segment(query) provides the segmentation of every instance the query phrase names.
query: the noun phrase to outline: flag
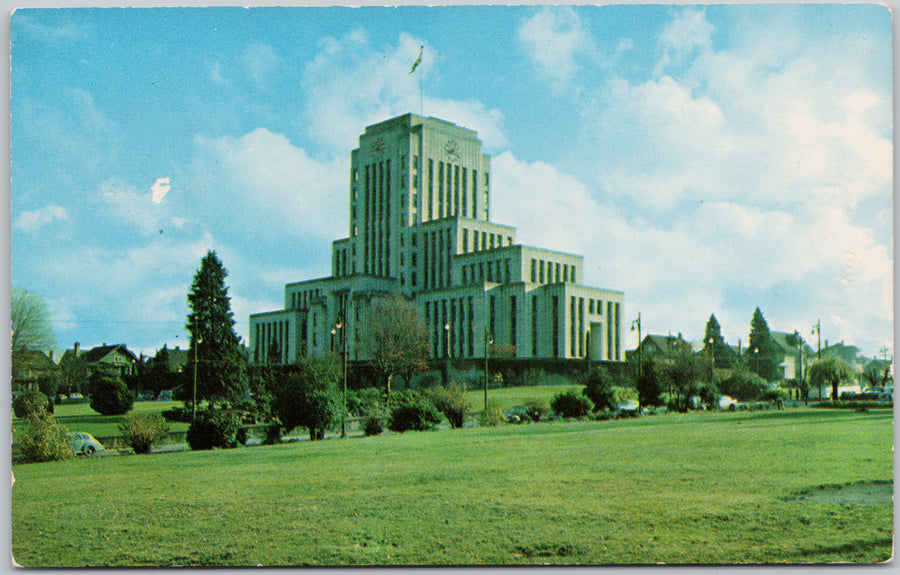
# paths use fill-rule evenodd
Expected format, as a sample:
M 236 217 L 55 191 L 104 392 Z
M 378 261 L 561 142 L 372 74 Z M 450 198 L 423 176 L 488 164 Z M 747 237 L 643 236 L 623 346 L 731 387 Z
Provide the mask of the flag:
M 420 50 L 417 58 L 411 68 L 409 72 L 410 76 L 411 75 L 421 63 L 423 48 L 423 46 L 420 46 Z

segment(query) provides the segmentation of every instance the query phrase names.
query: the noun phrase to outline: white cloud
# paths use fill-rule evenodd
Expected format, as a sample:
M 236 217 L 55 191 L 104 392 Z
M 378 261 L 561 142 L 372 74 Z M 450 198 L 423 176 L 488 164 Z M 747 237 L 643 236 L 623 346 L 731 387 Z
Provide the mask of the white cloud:
M 662 73 L 667 66 L 680 64 L 690 55 L 698 50 L 710 49 L 713 26 L 706 20 L 704 11 L 697 9 L 684 9 L 678 11 L 672 21 L 664 28 L 659 38 L 659 43 L 664 53 L 657 65 L 657 75 Z
M 100 212 L 108 217 L 110 224 L 117 222 L 125 223 L 138 228 L 143 235 L 157 234 L 166 215 L 164 208 L 155 203 L 152 196 L 148 197 L 147 192 L 140 192 L 132 185 L 119 179 L 114 178 L 103 182 L 99 191 L 99 200 Z
M 577 13 L 569 7 L 546 7 L 522 23 L 517 32 L 517 39 L 541 76 L 550 79 L 554 89 L 561 92 L 567 88 L 579 68 L 575 58 L 581 53 L 592 50 L 592 43 Z
M 24 211 L 17 217 L 13 227 L 15 229 L 20 229 L 27 232 L 33 232 L 56 220 L 61 220 L 70 219 L 67 210 L 63 207 L 56 205 L 49 205 L 45 207 L 30 211 Z
M 191 199 L 195 208 L 210 216 L 203 219 L 216 231 L 217 237 L 246 238 L 251 228 L 253 237 L 259 239 L 281 238 L 292 243 L 302 238 L 310 238 L 314 241 L 330 241 L 346 234 L 346 210 L 348 161 L 323 162 L 309 157 L 305 151 L 293 145 L 286 136 L 271 132 L 265 128 L 258 128 L 238 138 L 227 136 L 213 139 L 202 135 L 196 136 L 194 165 L 195 177 Z
M 304 123 L 310 136 L 336 157 L 347 157 L 348 151 L 357 147 L 361 128 L 408 112 L 419 113 L 420 105 L 419 74 L 423 77 L 425 99 L 423 103 L 424 115 L 440 117 L 469 128 L 476 129 L 488 149 L 495 149 L 507 143 L 500 126 L 503 116 L 499 111 L 486 108 L 482 103 L 474 100 L 457 101 L 427 97 L 428 85 L 439 77 L 440 54 L 425 41 L 402 32 L 396 44 L 379 49 L 371 47 L 368 35 L 357 28 L 339 39 L 327 38 L 321 42 L 322 50 L 307 64 L 303 74 L 303 85 L 307 98 Z M 421 64 L 414 75 L 408 73 L 423 44 L 424 48 Z
M 277 70 L 281 60 L 271 45 L 263 43 L 254 43 L 246 48 L 243 55 L 243 63 L 247 73 L 256 86 L 267 87 L 271 75 Z
M 504 224 L 516 226 L 519 243 L 574 253 L 582 253 L 602 232 L 596 228 L 604 222 L 600 207 L 595 203 L 586 187 L 571 176 L 560 172 L 550 165 L 543 162 L 530 163 L 518 160 L 508 151 L 492 159 L 492 220 Z

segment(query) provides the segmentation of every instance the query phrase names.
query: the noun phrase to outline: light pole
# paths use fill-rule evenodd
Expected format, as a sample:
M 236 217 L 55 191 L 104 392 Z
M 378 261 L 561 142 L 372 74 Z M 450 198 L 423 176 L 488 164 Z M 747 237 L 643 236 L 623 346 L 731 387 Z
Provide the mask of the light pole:
M 714 384 L 715 383 L 714 378 L 714 359 L 715 361 L 714 352 L 714 347 L 715 339 L 711 337 L 708 341 L 709 345 L 710 345 L 709 349 L 710 353 L 710 382 Z
M 338 340 L 340 347 L 342 370 L 342 402 L 341 425 L 341 438 L 346 438 L 346 418 L 347 386 L 347 370 L 346 329 L 343 323 L 342 316 L 339 316 L 338 320 L 331 332 L 332 336 L 339 333 Z
M 445 384 L 449 384 L 450 380 L 450 374 L 452 353 L 451 340 L 451 323 L 448 322 L 443 325 L 445 332 L 445 359 L 444 382 Z
M 487 413 L 488 405 L 488 388 L 489 368 L 488 364 L 489 352 L 489 348 L 488 346 L 493 344 L 493 340 L 486 328 L 484 339 L 485 342 L 484 349 L 485 358 L 484 356 L 485 365 L 484 372 L 485 370 L 484 381 L 484 409 Z
M 821 328 L 819 319 L 817 322 L 812 328 L 812 332 L 810 333 L 815 333 L 817 337 L 817 362 L 821 362 L 821 341 L 820 332 Z M 822 392 L 821 379 L 819 379 L 818 388 L 818 400 L 821 401 L 822 397 Z
M 641 333 L 641 316 L 640 311 L 637 316 L 637 319 L 632 322 L 631 331 L 637 331 L 638 340 L 638 344 L 637 346 L 639 354 L 639 377 L 643 376 L 642 375 L 642 357 L 643 353 Z
M 196 417 L 197 393 L 197 378 L 198 356 L 198 349 L 201 342 L 202 344 L 202 335 L 198 334 L 194 345 L 194 351 L 193 382 L 192 412 L 192 422 Z
M 754 373 L 758 376 L 759 376 L 758 371 L 758 352 L 759 352 L 758 348 L 754 348 L 752 349 L 754 360 Z

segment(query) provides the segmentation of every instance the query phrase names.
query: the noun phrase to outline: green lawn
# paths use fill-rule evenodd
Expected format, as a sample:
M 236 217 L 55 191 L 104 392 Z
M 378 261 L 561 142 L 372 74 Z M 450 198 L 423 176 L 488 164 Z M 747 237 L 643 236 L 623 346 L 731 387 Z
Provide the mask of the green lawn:
M 524 405 L 530 400 L 542 400 L 549 406 L 553 396 L 572 387 L 571 385 L 549 385 L 545 386 L 533 386 L 494 388 L 488 389 L 488 402 L 505 411 L 512 407 Z M 467 390 L 466 395 L 470 402 L 472 411 L 481 411 L 484 407 L 484 390 Z M 578 386 L 579 391 L 584 386 Z
M 797 409 L 771 412 L 674 414 L 613 422 L 571 422 L 414 433 L 219 451 L 117 457 L 14 466 L 15 483 L 12 490 L 12 551 L 15 561 L 27 567 L 127 566 L 464 565 L 717 563 L 881 562 L 892 555 L 893 515 L 890 501 L 793 501 L 799 495 L 823 486 L 892 481 L 892 412 Z
M 73 432 L 86 432 L 98 437 L 113 437 L 121 435 L 119 431 L 119 424 L 123 421 L 125 416 L 103 416 L 92 410 L 88 403 L 60 405 L 54 405 L 54 416 L 62 426 Z M 131 413 L 139 413 L 144 412 L 157 413 L 177 407 L 183 407 L 183 402 L 157 402 L 135 402 Z M 168 422 L 169 431 L 186 431 L 190 424 L 178 422 Z M 14 418 L 13 423 L 14 432 L 25 425 L 24 421 Z

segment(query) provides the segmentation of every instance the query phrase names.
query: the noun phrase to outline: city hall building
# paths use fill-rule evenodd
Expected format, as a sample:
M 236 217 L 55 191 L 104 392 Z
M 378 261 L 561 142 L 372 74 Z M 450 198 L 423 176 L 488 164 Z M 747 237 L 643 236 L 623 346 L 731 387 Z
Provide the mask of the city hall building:
M 476 359 L 490 356 L 501 346 L 507 356 L 523 359 L 622 361 L 624 292 L 583 286 L 584 261 L 582 256 L 517 244 L 515 228 L 490 222 L 491 164 L 475 132 L 438 119 L 407 114 L 368 127 L 359 138 L 359 148 L 351 152 L 348 237 L 332 242 L 332 276 L 285 285 L 283 310 L 250 315 L 249 343 L 252 362 L 292 363 L 297 357 L 326 353 L 334 349 L 334 328 L 341 321 L 350 362 L 369 360 L 368 327 L 378 320 L 371 305 L 380 298 L 401 294 L 412 302 L 429 335 L 432 358 Z

